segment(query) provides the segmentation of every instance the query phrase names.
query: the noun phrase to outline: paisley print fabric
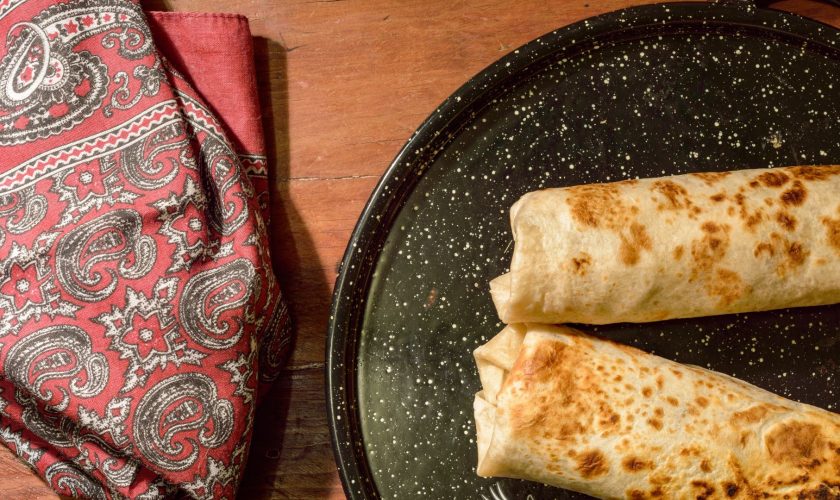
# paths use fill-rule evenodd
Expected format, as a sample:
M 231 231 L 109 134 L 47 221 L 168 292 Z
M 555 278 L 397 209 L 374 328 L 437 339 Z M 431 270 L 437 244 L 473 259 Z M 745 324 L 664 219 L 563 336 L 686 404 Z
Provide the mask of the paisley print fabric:
M 238 130 L 235 143 L 199 94 L 158 51 L 146 17 L 135 0 L 8 0 L 0 3 L 0 204 L 0 440 L 62 495 L 87 498 L 233 497 L 244 468 L 258 395 L 278 374 L 288 342 L 288 315 L 270 266 L 264 217 L 266 196 L 265 159 L 261 151 L 244 147 Z

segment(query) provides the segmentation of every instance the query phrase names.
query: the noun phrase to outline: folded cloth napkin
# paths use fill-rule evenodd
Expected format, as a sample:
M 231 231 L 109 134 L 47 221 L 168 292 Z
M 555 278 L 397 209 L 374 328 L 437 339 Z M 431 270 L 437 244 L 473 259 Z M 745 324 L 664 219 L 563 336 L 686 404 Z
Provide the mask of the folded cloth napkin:
M 245 464 L 258 392 L 277 374 L 288 337 L 288 319 L 271 266 L 259 200 L 265 200 L 265 158 L 254 89 L 252 57 L 246 21 L 236 16 L 153 16 L 154 33 L 136 0 L 0 0 L 0 33 L 5 34 L 5 47 L 0 46 L 0 439 L 63 496 L 154 498 L 162 496 L 233 497 Z M 197 54 L 209 64 L 206 75 Z M 161 55 L 156 41 L 175 63 Z M 181 63 L 189 77 L 177 72 Z

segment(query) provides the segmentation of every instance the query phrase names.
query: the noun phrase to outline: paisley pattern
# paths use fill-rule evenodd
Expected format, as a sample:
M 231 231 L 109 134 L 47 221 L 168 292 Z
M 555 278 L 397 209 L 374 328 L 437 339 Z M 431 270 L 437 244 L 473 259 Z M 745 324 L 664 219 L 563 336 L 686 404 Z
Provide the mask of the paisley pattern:
M 182 76 L 159 56 L 137 0 L 0 0 L 0 200 L 0 440 L 62 495 L 89 498 L 234 497 L 246 460 L 258 396 L 279 373 L 289 344 L 289 318 L 271 268 L 263 213 L 267 207 L 265 156 L 233 149 L 223 126 Z
M 161 189 L 177 177 L 180 168 L 195 168 L 195 162 L 188 147 L 188 141 L 186 137 L 183 124 L 175 122 L 167 126 L 161 128 L 141 142 L 127 148 L 120 153 L 119 160 L 122 172 L 128 182 L 134 186 L 143 190 Z
M 25 391 L 19 390 L 16 394 L 16 400 L 24 407 L 23 421 L 32 433 L 50 443 L 79 450 L 79 455 L 75 457 L 74 462 L 86 471 L 97 470 L 104 474 L 112 485 L 129 487 L 137 472 L 138 462 L 125 456 L 98 435 L 78 426 L 67 416 L 56 413 L 39 411 L 36 398 L 29 396 Z
M 220 267 L 199 273 L 193 276 L 185 286 L 180 304 L 180 314 L 184 329 L 191 339 L 207 349 L 219 350 L 226 349 L 236 344 L 242 336 L 244 327 L 241 313 L 237 313 L 251 299 L 255 273 L 253 265 L 246 259 L 238 259 Z
M 8 30 L 6 55 L 0 63 L 0 145 L 15 145 L 50 136 L 71 128 L 88 118 L 104 101 L 109 83 L 108 68 L 101 57 L 88 51 L 73 49 L 83 40 L 104 33 L 101 43 L 104 48 L 116 48 L 119 55 L 130 58 L 140 58 L 150 54 L 152 47 L 151 37 L 141 10 L 131 2 L 83 0 L 67 4 L 56 4 L 31 20 L 16 22 Z
M 91 302 L 101 300 L 111 295 L 116 288 L 119 277 L 133 279 L 144 277 L 152 268 L 156 254 L 156 246 L 152 237 L 142 233 L 142 219 L 139 213 L 130 209 L 122 209 L 105 214 L 77 227 L 62 238 L 58 245 L 57 270 L 59 280 L 65 291 L 80 301 Z
M 63 495 L 93 500 L 106 499 L 107 497 L 105 492 L 101 485 L 94 481 L 88 476 L 77 466 L 70 462 L 57 462 L 49 466 L 45 471 L 45 479 L 57 492 Z
M 180 335 L 173 311 L 174 307 L 171 302 L 176 295 L 177 279 L 170 278 L 158 281 L 151 296 L 147 297 L 140 292 L 128 288 L 126 292 L 126 302 L 123 308 L 113 308 L 112 312 L 100 315 L 96 320 L 106 327 L 105 336 L 111 339 L 111 347 L 120 353 L 121 358 L 128 360 L 121 392 L 125 393 L 140 385 L 144 385 L 155 369 L 164 369 L 169 363 L 179 368 L 182 363 L 199 365 L 205 354 L 191 348 Z
M 133 432 L 135 441 L 141 453 L 150 461 L 161 468 L 169 470 L 182 470 L 191 466 L 198 457 L 199 445 L 210 448 L 216 447 L 226 441 L 232 431 L 233 407 L 229 401 L 218 398 L 218 392 L 213 380 L 203 374 L 187 373 L 173 376 L 163 381 L 148 391 L 137 406 Z
M 12 242 L 7 254 L 0 264 L 0 309 L 3 313 L 0 317 L 0 337 L 10 334 L 18 334 L 22 328 L 45 317 L 56 319 L 61 317 L 74 318 L 79 307 L 62 297 L 55 283 L 55 277 L 49 262 L 49 251 L 58 234 L 46 232 L 35 237 L 32 247 L 26 247 L 16 242 Z
M 28 232 L 44 219 L 47 211 L 48 205 L 46 197 L 34 191 L 34 187 L 30 187 L 19 191 L 0 196 L 0 215 L 6 223 L 6 230 L 11 233 L 16 235 Z
M 58 411 L 66 409 L 69 403 L 71 394 L 79 398 L 88 398 L 98 395 L 103 389 L 109 378 L 109 369 L 104 354 L 92 352 L 92 343 L 88 334 L 80 328 L 72 325 L 60 325 L 47 327 L 31 333 L 14 344 L 8 352 L 3 367 L 5 375 L 17 385 L 47 404 L 48 409 Z
M 281 303 L 274 311 L 266 327 L 266 331 L 277 332 L 279 333 L 270 337 L 264 345 L 264 348 L 259 351 L 260 355 L 260 380 L 266 383 L 270 383 L 277 379 L 285 361 L 285 358 L 289 351 L 288 346 L 291 340 L 290 324 L 288 320 L 288 312 L 284 303 Z
M 166 271 L 175 272 L 192 269 L 193 263 L 205 261 L 209 258 L 218 259 L 234 254 L 232 242 L 223 242 L 208 229 L 206 221 L 200 215 L 208 210 L 207 198 L 196 182 L 188 179 L 184 185 L 183 191 L 179 194 L 171 193 L 168 197 L 155 201 L 154 206 L 158 209 L 161 226 L 159 233 L 166 236 L 168 242 L 176 247 L 170 257 L 172 262 Z
M 130 205 L 141 195 L 127 189 L 120 175 L 115 159 L 110 156 L 79 164 L 74 169 L 63 172 L 57 175 L 51 191 L 59 195 L 59 200 L 67 204 L 67 208 L 62 212 L 61 217 L 56 226 L 61 228 L 71 224 L 76 224 L 90 212 L 100 210 L 104 207 L 112 207 L 122 205 Z
M 242 226 L 249 217 L 247 200 L 253 197 L 253 193 L 249 191 L 249 184 L 241 184 L 240 170 L 233 166 L 238 163 L 238 158 L 228 146 L 222 142 L 210 139 L 202 145 L 200 152 L 203 162 L 208 167 L 201 171 L 204 185 L 210 192 L 208 199 L 209 205 L 209 222 L 213 230 L 223 235 L 230 235 Z M 229 193 L 229 196 L 221 196 L 220 193 Z

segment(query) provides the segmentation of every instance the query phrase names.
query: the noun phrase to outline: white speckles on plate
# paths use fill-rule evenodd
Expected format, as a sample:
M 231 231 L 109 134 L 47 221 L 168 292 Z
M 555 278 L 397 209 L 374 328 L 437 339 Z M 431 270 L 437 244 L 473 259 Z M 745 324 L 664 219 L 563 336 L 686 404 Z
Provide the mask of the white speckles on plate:
M 480 479 L 474 473 L 476 457 L 472 399 L 480 385 L 470 352 L 501 329 L 487 291 L 487 281 L 506 271 L 512 249 L 507 210 L 523 193 L 539 188 L 698 171 L 840 161 L 840 34 L 821 27 L 820 42 L 803 43 L 803 35 L 817 33 L 817 25 L 785 14 L 715 5 L 687 4 L 633 9 L 552 32 L 498 64 L 445 104 L 419 132 L 396 162 L 388 191 L 381 190 L 357 235 L 366 245 L 349 259 L 364 266 L 341 276 L 365 287 L 339 290 L 333 333 L 359 340 L 332 349 L 358 348 L 355 370 L 333 364 L 332 376 L 352 376 L 358 405 L 358 436 L 362 447 L 344 451 L 365 462 L 377 494 L 388 498 L 583 498 L 565 491 L 521 481 Z M 697 364 L 738 377 L 788 397 L 838 411 L 840 402 L 840 307 L 835 306 L 632 325 L 626 324 L 584 328 L 680 362 Z M 787 36 L 760 26 L 794 30 L 802 36 Z M 349 396 L 336 392 L 332 404 Z

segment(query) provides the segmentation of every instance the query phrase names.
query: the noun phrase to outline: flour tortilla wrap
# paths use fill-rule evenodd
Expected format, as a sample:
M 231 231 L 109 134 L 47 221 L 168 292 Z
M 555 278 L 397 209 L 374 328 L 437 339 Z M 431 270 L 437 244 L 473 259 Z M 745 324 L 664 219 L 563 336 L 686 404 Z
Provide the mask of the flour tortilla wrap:
M 840 165 L 795 167 L 695 174 L 542 190 L 526 194 L 511 209 L 511 223 L 515 245 L 509 273 L 491 281 L 491 293 L 499 315 L 503 322 L 576 323 L 604 324 L 618 322 L 640 322 L 840 302 Z
M 589 336 L 570 328 L 531 324 L 509 326 L 475 352 L 483 389 L 475 398 L 479 475 L 518 478 L 537 481 L 603 498 L 785 498 L 840 499 L 840 415 L 783 398 L 731 377 L 694 366 L 683 365 L 619 344 Z

